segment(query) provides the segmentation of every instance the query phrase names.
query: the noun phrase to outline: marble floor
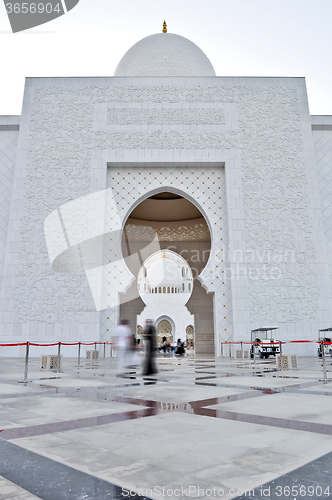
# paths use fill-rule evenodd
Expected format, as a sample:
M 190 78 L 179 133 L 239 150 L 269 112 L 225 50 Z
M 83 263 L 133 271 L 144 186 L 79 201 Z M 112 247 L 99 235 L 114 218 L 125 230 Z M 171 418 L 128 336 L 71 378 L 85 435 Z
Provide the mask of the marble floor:
M 77 359 L 64 358 L 61 372 L 40 371 L 40 359 L 30 358 L 27 382 L 22 384 L 24 369 L 22 359 L 0 358 L 0 499 L 87 500 L 134 498 L 164 499 L 177 498 L 250 498 L 254 499 L 273 498 L 327 498 L 332 495 L 332 379 L 331 359 L 327 360 L 328 380 L 323 380 L 321 361 L 316 357 L 299 358 L 298 370 L 276 371 L 275 360 L 238 360 L 232 359 L 159 357 L 157 377 L 142 377 L 140 368 L 131 370 L 126 376 L 116 377 L 116 359 L 104 357 L 98 361 L 81 360 L 81 366 L 77 367 Z

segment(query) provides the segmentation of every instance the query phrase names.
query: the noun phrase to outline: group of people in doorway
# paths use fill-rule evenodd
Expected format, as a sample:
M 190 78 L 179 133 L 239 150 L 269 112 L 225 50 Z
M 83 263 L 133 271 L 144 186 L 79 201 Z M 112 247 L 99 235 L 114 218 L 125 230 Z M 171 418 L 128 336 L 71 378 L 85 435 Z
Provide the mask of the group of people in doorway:
M 193 341 L 189 342 L 187 340 L 187 345 L 185 346 L 184 342 L 179 338 L 177 341 L 176 345 L 174 347 L 168 342 L 167 341 L 166 337 L 163 337 L 163 341 L 160 347 L 159 346 L 159 351 L 165 353 L 172 353 L 172 352 L 177 356 L 182 356 L 186 354 L 187 354 L 188 357 L 192 357 L 194 353 L 194 345 Z
M 139 355 L 140 349 L 140 339 L 136 340 L 136 337 L 131 332 L 128 320 L 121 320 L 120 324 L 114 330 L 112 341 L 116 353 L 117 361 L 117 375 L 122 376 L 129 372 L 131 368 L 135 368 L 140 365 L 140 359 Z M 143 334 L 145 355 L 143 365 L 143 376 L 150 376 L 158 374 L 155 361 L 155 356 L 157 348 L 156 341 L 156 330 L 152 320 L 147 320 Z M 193 342 L 188 343 L 186 349 L 183 341 L 179 338 L 174 348 L 168 343 L 166 337 L 163 337 L 163 342 L 159 349 L 165 352 L 169 352 L 174 351 L 175 356 L 183 356 L 187 351 L 187 357 L 192 357 L 194 352 L 194 346 Z

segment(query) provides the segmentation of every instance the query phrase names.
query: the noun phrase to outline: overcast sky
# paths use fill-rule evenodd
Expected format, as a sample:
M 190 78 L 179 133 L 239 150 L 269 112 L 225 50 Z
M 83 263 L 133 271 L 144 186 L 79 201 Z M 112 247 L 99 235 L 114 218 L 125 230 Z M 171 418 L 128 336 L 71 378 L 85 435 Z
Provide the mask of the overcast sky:
M 0 115 L 20 114 L 22 102 L 25 76 L 112 76 L 121 57 L 135 42 L 153 33 L 161 32 L 164 17 L 167 21 L 169 32 L 187 37 L 199 46 L 211 60 L 218 76 L 306 76 L 309 104 L 311 114 L 332 114 L 332 66 L 331 62 L 332 34 L 331 24 L 332 14 L 332 0 L 142 0 L 80 0 L 79 4 L 67 14 L 42 26 L 20 33 L 12 34 L 3 2 L 0 3 L 0 34 L 1 56 L 0 91 Z

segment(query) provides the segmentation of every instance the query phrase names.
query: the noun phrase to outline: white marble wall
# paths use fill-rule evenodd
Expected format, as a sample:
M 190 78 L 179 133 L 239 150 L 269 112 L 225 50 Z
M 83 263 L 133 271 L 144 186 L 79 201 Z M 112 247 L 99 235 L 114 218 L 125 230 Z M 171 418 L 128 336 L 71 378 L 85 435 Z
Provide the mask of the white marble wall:
M 0 191 L 0 290 L 2 286 L 2 281 L 7 240 L 9 214 L 10 210 L 12 195 L 12 190 L 14 170 L 19 127 L 19 117 L 15 116 L 2 116 L 0 119 L 0 172 L 1 176 Z
M 332 289 L 332 116 L 312 116 L 312 130 L 315 149 L 315 153 L 319 183 L 323 219 L 325 238 L 327 249 L 329 270 L 328 273 L 330 280 L 330 285 Z M 332 322 L 324 321 L 319 328 L 326 328 L 331 326 Z
M 149 193 L 170 185 L 165 178 L 166 167 L 181 172 L 203 169 L 205 174 L 187 184 L 187 174 L 174 180 L 176 187 L 198 206 L 206 216 L 212 230 L 213 247 L 224 251 L 224 263 L 209 262 L 201 278 L 206 288 L 215 294 L 215 340 L 218 353 L 220 337 L 248 339 L 250 329 L 270 323 L 279 324 L 281 338 L 315 338 L 318 327 L 331 322 L 332 301 L 318 178 L 304 79 L 290 78 L 51 78 L 27 80 L 17 152 L 7 246 L 5 277 L 1 303 L 2 339 L 17 337 L 45 340 L 98 339 L 100 335 L 100 313 L 93 308 L 92 296 L 85 275 L 58 274 L 50 268 L 43 228 L 45 218 L 53 211 L 72 200 L 106 188 L 107 165 L 122 173 L 121 190 L 131 194 L 118 200 L 123 223 L 133 207 Z M 145 190 L 136 195 L 125 172 L 134 167 L 147 169 Z M 213 198 L 205 188 L 211 169 L 224 171 L 224 183 L 209 186 Z M 262 276 L 256 280 L 257 271 L 271 273 L 276 266 L 279 270 L 278 279 Z M 291 258 L 277 263 L 270 260 L 289 249 Z M 231 266 L 234 277 L 230 280 L 220 276 Z

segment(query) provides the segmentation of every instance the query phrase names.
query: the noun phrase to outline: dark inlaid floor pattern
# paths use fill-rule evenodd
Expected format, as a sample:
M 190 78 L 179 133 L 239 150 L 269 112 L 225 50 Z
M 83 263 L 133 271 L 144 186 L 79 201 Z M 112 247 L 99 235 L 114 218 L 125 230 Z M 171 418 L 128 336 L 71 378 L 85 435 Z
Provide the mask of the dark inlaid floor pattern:
M 29 492 L 44 500 L 104 500 L 108 499 L 121 500 L 126 497 L 122 488 L 49 459 L 24 449 L 14 444 L 0 439 L 0 475 Z M 275 500 L 289 498 L 293 500 L 300 498 L 304 500 L 323 498 L 327 499 L 332 496 L 332 482 L 331 478 L 332 464 L 332 452 L 310 463 L 257 488 L 251 493 L 247 491 L 244 495 L 236 498 L 236 500 L 264 500 L 268 499 Z M 131 493 L 130 498 L 137 500 L 150 499 Z
M 265 484 L 254 490 L 253 494 L 247 493 L 233 500 L 283 500 L 287 499 L 294 500 L 309 500 L 328 499 L 332 497 L 332 452 L 295 470 L 278 478 L 278 479 Z
M 88 399 L 101 399 L 141 406 L 146 408 L 107 415 L 31 426 L 18 427 L 0 430 L 0 475 L 29 492 L 44 500 L 100 500 L 110 498 L 115 500 L 124 498 L 122 488 L 45 457 L 24 449 L 9 441 L 21 438 L 107 424 L 120 421 L 145 418 L 171 411 L 188 413 L 221 419 L 225 419 L 276 427 L 292 429 L 321 434 L 332 435 L 332 425 L 256 415 L 218 409 L 206 408 L 209 406 L 253 398 L 270 397 L 281 392 L 291 392 L 305 394 L 307 389 L 313 388 L 328 383 L 317 380 L 297 384 L 294 376 L 294 384 L 277 388 L 270 388 L 260 380 L 259 386 L 255 382 L 248 392 L 221 397 L 196 400 L 178 404 L 125 396 L 115 396 L 113 392 L 103 386 L 91 388 L 74 389 L 69 387 L 54 387 L 34 382 L 28 385 L 36 389 L 30 395 L 55 394 L 65 394 Z M 247 493 L 236 500 L 243 500 L 249 498 L 254 500 L 285 498 L 302 499 L 332 497 L 331 477 L 332 473 L 332 452 L 318 459 L 313 461 L 298 469 L 258 488 L 251 495 Z M 195 365 L 195 385 L 247 389 L 246 385 L 225 383 L 225 377 L 233 377 L 232 373 L 223 374 L 217 373 L 214 362 L 198 361 Z M 120 381 L 114 388 L 131 387 L 157 383 L 156 379 L 137 380 L 133 373 L 127 380 Z M 264 373 L 270 373 L 276 371 L 268 366 L 262 369 L 257 367 L 252 373 L 255 377 L 264 377 Z M 23 396 L 15 393 L 2 395 L 3 398 Z M 168 383 L 167 377 L 159 377 L 158 383 Z M 237 377 L 249 375 L 246 370 L 242 373 L 236 373 Z M 1 383 L 12 384 L 12 380 L 6 380 Z M 145 497 L 137 495 L 130 497 L 136 499 Z M 48 377 L 56 380 L 60 377 Z M 308 394 L 316 393 L 311 390 Z
M 260 387 L 252 387 L 257 392 L 250 392 L 242 394 L 189 402 L 183 403 L 180 405 L 175 405 L 171 402 L 168 403 L 143 399 L 127 397 L 115 397 L 108 393 L 109 401 L 123 402 L 136 405 L 147 406 L 147 409 L 93 417 L 32 426 L 18 427 L 11 429 L 0 430 L 0 438 L 9 440 L 87 427 L 103 425 L 110 423 L 147 417 L 159 414 L 166 411 L 182 411 L 204 416 L 222 419 L 232 420 L 263 425 L 304 431 L 329 435 L 332 435 L 332 425 L 256 415 L 245 413 L 235 412 L 218 409 L 205 408 L 208 406 L 267 395 L 272 395 L 281 392 L 280 390 Z M 306 387 L 316 385 L 320 382 L 316 383 L 297 384 L 292 387 L 286 388 L 293 392 L 295 388 L 300 388 L 301 385 Z M 242 387 L 237 385 L 224 385 L 224 387 L 230 387 L 237 388 Z M 102 386 L 103 396 L 105 400 L 106 393 Z M 62 390 L 61 393 L 69 393 L 72 391 Z M 88 391 L 83 390 L 79 393 L 83 395 Z M 284 387 L 282 392 L 286 392 Z
M 121 487 L 115 485 L 79 471 L 60 463 L 24 449 L 12 443 L 0 439 L 0 475 L 29 492 L 43 500 L 119 500 L 124 498 L 123 491 Z M 134 495 L 129 498 L 136 500 L 143 500 L 144 496 Z

